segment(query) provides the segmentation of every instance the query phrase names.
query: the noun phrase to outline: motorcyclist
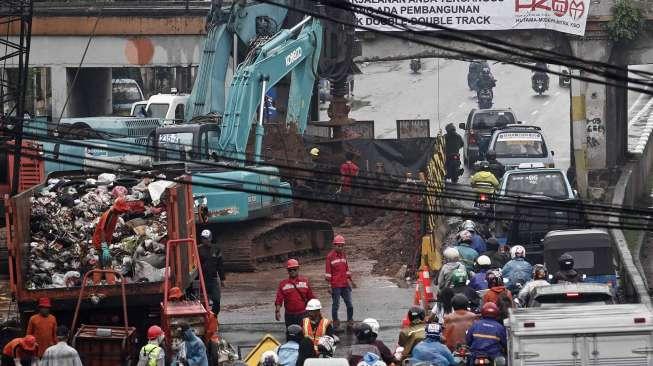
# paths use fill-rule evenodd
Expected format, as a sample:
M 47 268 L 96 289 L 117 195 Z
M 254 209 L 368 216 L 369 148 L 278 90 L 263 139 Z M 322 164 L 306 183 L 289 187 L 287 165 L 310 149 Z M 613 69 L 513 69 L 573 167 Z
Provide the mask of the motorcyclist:
M 491 302 L 497 305 L 500 310 L 500 317 L 503 319 L 508 316 L 508 311 L 513 305 L 513 297 L 509 290 L 505 288 L 502 275 L 500 270 L 491 270 L 486 273 L 486 279 L 488 283 L 489 290 L 483 295 L 483 304 Z
M 446 133 L 444 137 L 445 139 L 445 149 L 447 169 L 446 168 L 447 179 L 454 179 L 450 175 L 458 173 L 449 171 L 453 168 L 448 166 L 452 163 L 453 155 L 457 155 L 460 156 L 460 149 L 464 146 L 464 142 L 461 136 L 456 131 L 456 126 L 452 123 L 450 123 L 445 126 Z
M 495 150 L 489 149 L 486 153 L 486 159 L 489 164 L 489 170 L 499 181 L 505 173 L 505 166 L 497 160 Z
M 362 323 L 357 326 L 355 333 L 356 337 L 356 344 L 352 345 L 348 352 L 347 358 L 350 366 L 355 366 L 362 360 L 364 355 L 369 352 L 381 357 L 381 353 L 377 346 L 373 343 L 375 338 L 371 325 L 364 323 Z
M 574 268 L 574 257 L 567 253 L 564 253 L 559 257 L 558 262 L 560 270 L 555 273 L 552 283 L 575 283 L 582 282 L 582 276 Z
M 468 276 L 466 271 L 462 269 L 456 269 L 452 275 L 452 287 L 445 288 L 438 297 L 443 306 L 444 314 L 448 314 L 452 312 L 452 299 L 457 294 L 462 294 L 466 296 L 472 309 L 475 310 L 479 308 L 480 304 L 480 299 L 478 293 L 467 284 Z
M 409 326 L 400 331 L 398 342 L 398 346 L 403 348 L 400 361 L 405 359 L 411 355 L 414 346 L 424 339 L 425 335 L 424 330 L 425 309 L 419 306 L 412 306 L 409 310 L 407 315 L 410 322 Z
M 459 252 L 456 248 L 452 247 L 447 247 L 443 253 L 445 262 L 440 271 L 438 275 L 437 286 L 438 284 L 438 292 L 440 292 L 445 288 L 451 286 L 451 276 L 454 270 L 461 268 L 466 269 L 465 265 L 460 261 L 460 256 Z
M 486 243 L 485 239 L 479 234 L 476 223 L 471 220 L 465 220 L 461 226 L 461 231 L 465 230 L 469 231 L 472 235 L 472 245 L 471 243 L 472 248 L 476 250 L 479 254 L 484 252 L 487 250 Z
M 498 307 L 494 303 L 490 302 L 484 304 L 481 310 L 481 318 L 475 322 L 468 331 L 466 337 L 467 344 L 470 348 L 470 354 L 468 358 L 468 365 L 474 365 L 475 358 L 480 355 L 484 355 L 488 357 L 496 363 L 502 361 L 505 365 L 505 354 L 507 347 L 507 339 L 505 327 L 498 321 L 500 316 Z M 498 360 L 498 358 L 503 358 L 503 360 Z
M 300 343 L 304 337 L 302 327 L 296 324 L 292 324 L 287 327 L 286 334 L 286 338 L 287 342 L 281 345 L 277 348 L 276 352 L 279 358 L 279 366 L 295 366 L 298 358 L 299 352 Z
M 486 275 L 487 271 L 491 268 L 492 263 L 490 258 L 486 255 L 480 255 L 476 261 L 475 275 L 470 279 L 469 285 L 473 290 L 477 291 L 484 290 L 488 289 L 488 284 L 486 279 Z
M 495 87 L 496 85 L 496 80 L 491 73 L 489 66 L 484 66 L 481 70 L 477 84 L 477 90 L 479 91 L 483 89 L 491 89 Z
M 548 286 L 550 285 L 548 281 L 548 272 L 546 268 L 543 264 L 536 264 L 533 268 L 533 280 L 525 284 L 523 288 L 519 292 L 518 297 L 519 303 L 523 306 L 527 304 L 530 299 L 530 296 L 534 289 L 539 287 Z
M 413 349 L 411 356 L 412 365 L 422 362 L 437 366 L 453 366 L 457 365 L 450 350 L 441 342 L 441 326 L 437 323 L 428 323 L 425 328 L 425 339 L 418 343 Z
M 389 366 L 397 363 L 395 359 L 393 354 L 387 346 L 382 340 L 377 339 L 380 328 L 380 324 L 376 319 L 370 318 L 366 318 L 361 322 L 367 324 L 371 327 L 372 331 L 373 344 L 379 349 L 382 360 Z
M 468 70 L 468 85 L 471 90 L 476 90 L 477 88 L 477 84 L 478 80 L 481 70 L 483 67 L 483 63 L 480 61 L 475 60 L 470 62 Z
M 444 317 L 444 335 L 445 343 L 452 352 L 461 344 L 466 344 L 465 337 L 467 331 L 478 318 L 476 314 L 468 310 L 469 306 L 469 300 L 462 294 L 456 294 L 452 300 L 453 312 Z
M 480 161 L 475 166 L 479 169 L 470 179 L 470 184 L 473 189 L 477 192 L 489 194 L 493 194 L 499 189 L 500 185 L 497 179 L 493 173 L 489 170 L 490 166 L 487 161 Z M 490 186 L 486 186 L 487 183 Z
M 519 290 L 519 284 L 523 285 L 532 279 L 533 266 L 525 259 L 526 252 L 524 247 L 520 245 L 514 245 L 510 251 L 512 259 L 503 267 L 502 274 L 504 278 L 508 279 L 508 287 L 513 293 L 517 293 Z
M 459 252 L 461 261 L 465 266 L 468 271 L 473 271 L 476 259 L 479 255 L 479 253 L 471 247 L 472 243 L 472 235 L 468 230 L 464 230 L 459 233 L 459 241 L 457 246 L 454 248 Z
M 534 67 L 532 79 L 535 81 L 536 80 L 543 80 L 548 81 L 549 78 L 547 73 L 548 69 L 546 63 L 538 62 L 537 62 Z

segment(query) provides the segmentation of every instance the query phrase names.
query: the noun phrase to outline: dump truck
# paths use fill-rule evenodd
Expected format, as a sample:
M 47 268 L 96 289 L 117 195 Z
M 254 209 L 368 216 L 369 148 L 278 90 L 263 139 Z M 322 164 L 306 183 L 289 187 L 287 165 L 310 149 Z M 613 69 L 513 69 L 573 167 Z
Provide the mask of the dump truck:
M 6 203 L 6 232 L 9 256 L 10 287 L 18 306 L 23 324 L 36 312 L 36 301 L 42 297 L 49 297 L 52 301 L 52 311 L 61 324 L 71 324 L 73 319 L 73 310 L 80 292 L 80 285 L 51 288 L 28 286 L 30 266 L 35 265 L 28 260 L 32 233 L 32 199 L 38 195 L 40 191 L 48 186 L 48 182 L 51 178 L 66 179 L 71 181 L 84 182 L 91 176 L 83 172 L 63 172 L 58 174 L 52 174 L 42 183 L 26 190 L 8 199 Z M 165 215 L 160 219 L 165 221 L 167 240 L 186 239 L 196 239 L 193 206 L 193 201 L 190 185 L 183 183 L 187 177 L 183 176 L 173 177 L 167 179 L 173 183 L 160 198 L 165 208 Z M 150 325 L 161 322 L 161 307 L 164 291 L 164 280 L 155 282 L 145 281 L 124 282 L 129 319 L 138 321 L 131 324 L 137 328 L 137 340 L 144 341 L 145 332 Z M 77 324 L 92 324 L 121 325 L 123 320 L 121 285 L 109 285 L 87 286 Z M 171 263 L 172 285 L 184 290 L 189 288 L 198 275 L 198 261 L 192 255 L 191 245 L 187 243 L 179 244 L 169 258 Z M 121 181 L 139 181 L 138 177 L 126 178 Z

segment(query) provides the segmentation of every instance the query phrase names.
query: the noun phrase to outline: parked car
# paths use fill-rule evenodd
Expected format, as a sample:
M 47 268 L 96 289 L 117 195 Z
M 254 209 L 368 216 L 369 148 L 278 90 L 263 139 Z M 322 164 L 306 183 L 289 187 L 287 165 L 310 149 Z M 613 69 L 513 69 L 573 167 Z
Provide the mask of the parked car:
M 494 128 L 492 136 L 490 140 L 489 149 L 495 151 L 497 160 L 503 164 L 506 170 L 516 169 L 521 163 L 542 163 L 544 167 L 553 168 L 554 164 L 553 158 L 554 152 L 547 150 L 547 145 L 540 127 L 517 124 L 510 125 Z
M 586 305 L 601 305 L 616 304 L 617 302 L 614 290 L 612 287 L 606 284 L 592 283 L 564 283 L 538 287 L 534 289 L 526 306 L 530 308 L 537 307 L 571 306 Z
M 492 129 L 495 128 L 517 123 L 517 119 L 511 108 L 504 109 L 472 109 L 468 115 L 467 122 L 459 124 L 459 128 L 465 131 L 463 136 L 464 144 L 463 155 L 465 164 L 471 169 L 475 162 L 484 158 L 486 152 L 492 135 Z
M 112 79 L 112 98 L 113 114 L 116 115 L 129 116 L 133 103 L 140 101 L 145 97 L 137 81 L 130 79 Z

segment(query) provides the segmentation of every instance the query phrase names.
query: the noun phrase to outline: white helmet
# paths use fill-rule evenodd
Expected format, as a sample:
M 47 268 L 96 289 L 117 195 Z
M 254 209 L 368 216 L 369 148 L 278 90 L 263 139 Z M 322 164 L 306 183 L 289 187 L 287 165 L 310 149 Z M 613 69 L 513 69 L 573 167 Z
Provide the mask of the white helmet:
M 482 255 L 477 258 L 477 264 L 480 266 L 490 266 L 491 264 L 491 260 L 488 256 L 484 255 Z
M 260 365 L 277 365 L 279 364 L 279 360 L 277 355 L 274 351 L 268 350 L 270 351 L 265 351 L 261 356 L 260 361 Z
M 372 330 L 372 333 L 378 335 L 380 327 L 380 326 L 379 322 L 375 319 L 371 318 L 364 319 L 363 322 L 361 322 L 370 326 Z
M 526 253 L 526 251 L 524 247 L 520 245 L 516 245 L 512 247 L 510 251 L 511 254 L 511 258 L 520 257 L 525 257 Z
M 471 220 L 466 220 L 462 223 L 461 227 L 462 229 L 471 231 L 475 231 L 476 227 L 476 224 Z
M 318 299 L 312 299 L 310 300 L 309 300 L 306 306 L 306 311 L 319 310 L 323 309 L 322 308 L 321 303 Z
M 208 239 L 210 240 L 212 238 L 212 234 L 210 230 L 206 229 L 201 232 L 201 238 Z
M 455 261 L 459 260 L 460 256 L 459 252 L 456 248 L 452 247 L 449 247 L 445 249 L 444 254 L 445 259 L 452 262 Z

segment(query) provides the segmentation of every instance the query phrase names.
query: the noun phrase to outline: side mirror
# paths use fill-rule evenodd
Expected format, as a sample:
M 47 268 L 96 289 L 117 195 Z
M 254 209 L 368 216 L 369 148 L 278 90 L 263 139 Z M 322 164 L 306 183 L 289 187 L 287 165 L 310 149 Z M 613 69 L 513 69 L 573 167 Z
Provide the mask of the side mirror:
M 555 152 L 552 150 L 550 151 L 551 155 L 551 156 L 555 156 Z
M 459 123 L 458 127 L 463 130 L 467 129 L 466 128 L 466 124 L 464 123 Z

